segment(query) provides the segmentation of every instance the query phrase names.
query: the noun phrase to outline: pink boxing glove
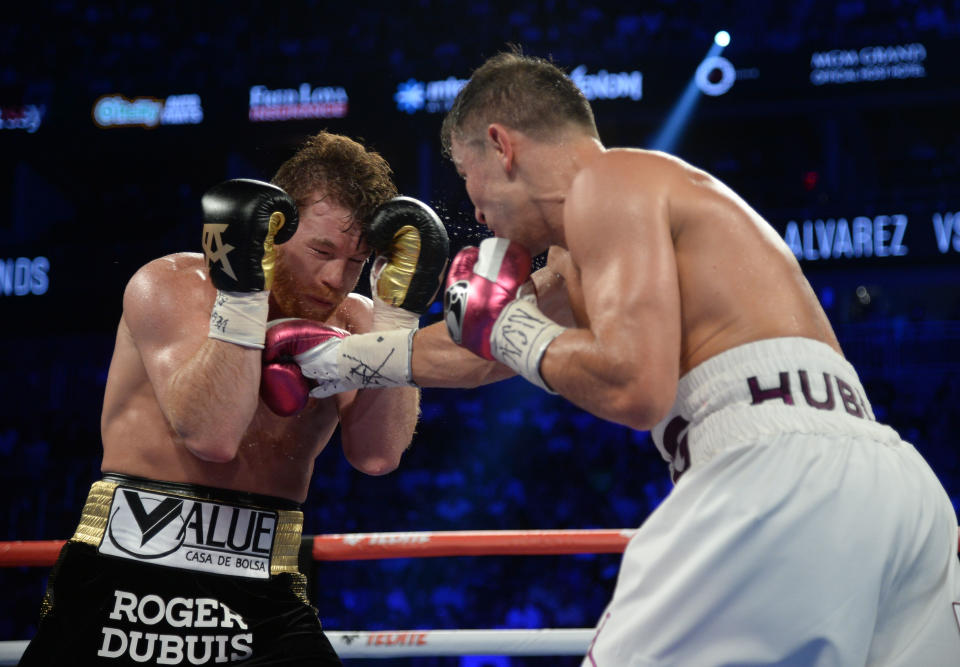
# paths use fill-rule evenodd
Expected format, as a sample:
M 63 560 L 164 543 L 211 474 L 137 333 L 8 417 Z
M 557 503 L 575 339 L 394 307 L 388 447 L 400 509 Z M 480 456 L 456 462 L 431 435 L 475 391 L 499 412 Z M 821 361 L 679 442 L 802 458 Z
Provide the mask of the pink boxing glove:
M 488 238 L 481 242 L 479 249 L 471 246 L 461 250 L 453 260 L 447 279 L 447 286 L 444 296 L 444 317 L 450 336 L 454 342 L 489 360 L 496 359 L 491 350 L 491 333 L 504 308 L 516 299 L 521 286 L 530 276 L 532 258 L 526 248 L 505 238 Z
M 444 300 L 444 319 L 452 340 L 485 359 L 500 361 L 534 384 L 554 394 L 540 373 L 540 364 L 548 346 L 566 330 L 548 318 L 539 309 L 529 280 L 531 269 L 531 256 L 523 246 L 503 238 L 489 238 L 482 241 L 479 248 L 466 247 L 454 258 L 448 277 Z
M 295 415 L 305 407 L 311 391 L 311 386 L 296 360 L 296 356 L 324 345 L 332 349 L 348 336 L 348 332 L 313 321 L 304 319 L 281 319 L 268 323 L 263 354 L 263 364 L 260 388 L 261 399 L 275 414 L 285 417 Z
M 411 360 L 413 335 L 416 329 L 401 329 L 352 335 L 346 331 L 314 321 L 302 319 L 282 319 L 268 323 L 263 359 L 260 390 L 261 398 L 273 412 L 281 416 L 292 416 L 305 408 L 309 397 L 322 398 L 353 390 L 413 386 Z

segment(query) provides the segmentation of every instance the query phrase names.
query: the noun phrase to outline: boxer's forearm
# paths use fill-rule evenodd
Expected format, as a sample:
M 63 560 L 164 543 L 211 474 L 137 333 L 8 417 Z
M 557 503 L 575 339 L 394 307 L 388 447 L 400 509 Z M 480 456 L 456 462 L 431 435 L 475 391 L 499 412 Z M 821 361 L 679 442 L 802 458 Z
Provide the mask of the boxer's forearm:
M 269 297 L 276 264 L 276 246 L 290 240 L 299 223 L 299 212 L 295 201 L 280 188 L 268 183 L 246 179 L 232 179 L 206 190 L 201 200 L 203 215 L 203 244 L 209 281 L 216 290 L 207 324 L 207 338 L 194 353 L 174 367 L 168 367 L 163 348 L 155 352 L 157 365 L 169 373 L 165 382 L 153 377 L 155 386 L 159 384 L 164 394 L 158 398 L 173 428 L 188 449 L 199 458 L 216 463 L 234 460 L 243 435 L 257 408 Z M 167 333 L 174 341 L 189 334 L 171 325 Z M 191 294 L 201 294 L 201 289 L 192 289 Z
M 676 353 L 655 352 L 656 346 L 652 344 L 643 352 L 637 350 L 638 341 L 601 341 L 590 329 L 567 329 L 548 346 L 539 366 L 541 376 L 550 388 L 579 407 L 599 417 L 641 430 L 649 429 L 667 414 L 673 402 L 678 377 Z
M 410 445 L 419 415 L 419 390 L 413 387 L 394 387 L 382 389 L 369 389 L 338 395 L 338 406 L 341 422 L 341 439 L 344 455 L 354 468 L 369 475 L 380 475 L 388 473 L 397 468 L 403 453 Z
M 190 451 L 200 459 L 215 462 L 228 462 L 235 457 L 241 440 L 257 408 L 262 351 L 208 338 L 192 357 L 171 376 L 165 396 L 159 398 L 172 428 Z
M 438 322 L 418 331 L 414 337 L 412 361 L 413 380 L 419 387 L 471 388 L 495 382 L 511 377 L 515 374 L 512 370 L 500 363 L 483 359 L 468 350 L 453 343 L 443 322 Z

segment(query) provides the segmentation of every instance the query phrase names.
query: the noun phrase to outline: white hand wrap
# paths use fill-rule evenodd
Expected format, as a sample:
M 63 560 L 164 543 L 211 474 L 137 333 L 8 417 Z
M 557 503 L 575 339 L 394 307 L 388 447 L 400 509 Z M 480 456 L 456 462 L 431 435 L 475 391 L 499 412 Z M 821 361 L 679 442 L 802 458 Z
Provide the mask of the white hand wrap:
M 343 339 L 332 340 L 294 357 L 304 376 L 315 379 L 319 385 L 310 392 L 310 396 L 320 398 L 355 389 L 380 388 L 399 386 L 412 386 L 411 354 L 414 329 L 402 329 L 348 336 Z
M 415 313 L 396 306 L 391 306 L 381 299 L 374 293 L 373 297 L 374 305 L 372 331 L 381 331 L 393 329 L 411 329 L 415 330 L 419 328 L 420 316 Z
M 376 258 L 370 272 L 370 283 L 372 298 L 374 303 L 372 331 L 382 331 L 392 329 L 415 329 L 419 328 L 420 317 L 417 313 L 389 304 L 379 296 L 378 285 L 379 277 L 387 265 L 387 259 L 381 256 Z
M 265 340 L 266 324 L 269 307 L 269 291 L 245 292 L 237 292 L 218 290 L 210 318 L 209 337 L 247 347 L 263 349 Z
M 557 393 L 548 387 L 540 373 L 540 362 L 549 344 L 566 329 L 545 316 L 537 306 L 533 294 L 515 300 L 504 308 L 493 327 L 490 338 L 492 355 L 499 361 L 514 370 L 529 381 L 550 393 Z

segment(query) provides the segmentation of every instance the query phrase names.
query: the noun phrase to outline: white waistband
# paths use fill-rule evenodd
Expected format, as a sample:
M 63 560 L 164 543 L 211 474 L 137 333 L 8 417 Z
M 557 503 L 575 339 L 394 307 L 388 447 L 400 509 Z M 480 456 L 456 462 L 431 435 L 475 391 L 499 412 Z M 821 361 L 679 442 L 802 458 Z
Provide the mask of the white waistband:
M 790 337 L 763 340 L 732 348 L 700 364 L 680 379 L 675 402 L 670 414 L 652 429 L 654 441 L 670 465 L 674 479 L 691 466 L 704 463 L 719 452 L 786 433 L 800 432 L 853 435 L 858 433 L 883 441 L 900 438 L 891 428 L 876 423 L 872 409 L 854 368 L 828 345 L 811 339 Z

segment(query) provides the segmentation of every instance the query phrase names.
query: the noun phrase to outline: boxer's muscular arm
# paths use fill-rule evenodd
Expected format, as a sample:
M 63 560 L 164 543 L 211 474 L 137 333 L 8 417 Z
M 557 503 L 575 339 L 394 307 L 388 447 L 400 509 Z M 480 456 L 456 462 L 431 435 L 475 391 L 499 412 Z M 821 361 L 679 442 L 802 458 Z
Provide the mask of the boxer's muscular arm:
M 451 340 L 446 325 L 442 321 L 421 329 L 415 334 L 412 361 L 413 379 L 419 387 L 472 388 L 496 382 L 517 375 L 512 369 L 496 361 L 488 361 L 457 345 Z M 540 308 L 550 317 L 559 323 L 568 326 L 574 326 L 562 279 L 548 259 L 547 266 L 533 273 L 531 277 L 534 283 Z
M 565 212 L 565 232 L 568 250 L 579 268 L 590 329 L 568 329 L 550 344 L 541 362 L 540 372 L 550 387 L 581 407 L 598 416 L 639 429 L 648 429 L 670 410 L 678 382 L 681 327 L 678 277 L 669 221 L 668 185 L 672 169 L 659 165 L 650 169 L 633 162 L 635 155 L 611 155 L 577 177 L 568 199 Z
M 500 363 L 486 360 L 457 345 L 451 340 L 446 325 L 441 321 L 424 328 L 415 333 L 412 360 L 413 379 L 419 387 L 464 388 L 472 388 L 502 380 L 515 375 L 512 370 Z
M 419 390 L 414 387 L 392 387 L 380 389 L 362 389 L 336 395 L 341 422 L 341 440 L 345 457 L 355 469 L 370 475 L 384 475 L 396 469 L 404 452 L 410 444 L 419 415 Z
M 419 415 L 419 391 L 416 387 L 401 386 L 385 388 L 353 390 L 335 395 L 341 423 L 341 439 L 344 455 L 353 467 L 367 474 L 380 475 L 388 473 L 397 468 L 403 453 L 410 444 Z M 372 326 L 373 314 L 369 301 L 350 296 L 351 333 L 367 333 Z
M 266 182 L 234 178 L 211 187 L 202 196 L 204 260 L 181 255 L 151 263 L 129 285 L 124 300 L 126 317 L 161 409 L 176 439 L 198 458 L 213 462 L 229 462 L 235 458 L 241 439 L 258 405 L 261 359 L 277 245 L 288 241 L 300 221 L 295 201 L 281 189 Z M 203 340 L 204 323 L 208 339 Z
M 215 289 L 211 287 L 200 256 L 179 255 L 155 260 L 139 270 L 129 282 L 124 295 L 124 319 L 134 340 L 162 412 L 175 436 L 199 459 L 216 462 L 230 461 L 235 457 L 240 441 L 257 407 L 261 361 L 259 349 L 247 348 L 207 337 Z

